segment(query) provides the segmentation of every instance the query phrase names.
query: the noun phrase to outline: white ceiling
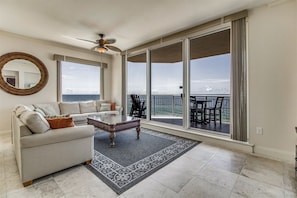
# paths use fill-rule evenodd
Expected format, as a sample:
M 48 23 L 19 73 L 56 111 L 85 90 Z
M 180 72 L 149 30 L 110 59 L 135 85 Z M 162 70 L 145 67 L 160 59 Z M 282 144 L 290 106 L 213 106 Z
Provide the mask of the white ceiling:
M 40 39 L 48 40 L 89 49 L 96 45 L 75 39 L 80 38 L 90 40 L 94 40 L 98 39 L 97 33 L 104 33 L 107 38 L 114 38 L 118 41 L 113 45 L 123 50 L 125 50 L 174 32 L 181 30 L 230 14 L 243 10 L 270 3 L 275 2 L 275 0 L 0 0 L 0 30 L 14 33 Z

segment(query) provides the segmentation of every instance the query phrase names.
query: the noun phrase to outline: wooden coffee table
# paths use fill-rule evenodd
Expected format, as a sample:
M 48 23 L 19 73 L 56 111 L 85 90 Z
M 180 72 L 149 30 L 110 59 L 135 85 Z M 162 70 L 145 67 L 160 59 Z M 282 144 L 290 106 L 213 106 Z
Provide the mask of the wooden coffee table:
M 105 115 L 93 116 L 87 118 L 87 123 L 110 133 L 110 144 L 111 146 L 115 146 L 114 139 L 115 137 L 115 133 L 118 132 L 129 129 L 136 128 L 137 135 L 137 139 L 139 139 L 140 131 L 140 119 L 138 118 L 127 116 L 120 115 L 116 114 L 103 114 Z

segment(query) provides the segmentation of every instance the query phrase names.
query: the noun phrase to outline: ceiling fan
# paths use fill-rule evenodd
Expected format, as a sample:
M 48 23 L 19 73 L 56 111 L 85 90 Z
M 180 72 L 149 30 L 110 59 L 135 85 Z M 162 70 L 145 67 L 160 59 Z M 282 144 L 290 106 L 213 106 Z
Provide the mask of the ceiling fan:
M 98 45 L 90 49 L 93 50 L 98 51 L 100 53 L 105 53 L 109 49 L 113 51 L 120 52 L 122 51 L 118 48 L 114 46 L 108 44 L 112 44 L 116 42 L 116 39 L 104 39 L 105 34 L 99 33 L 101 34 L 98 34 L 100 38 L 95 41 L 88 40 L 84 39 L 79 39 L 78 37 L 78 41 L 79 40 L 90 42 Z

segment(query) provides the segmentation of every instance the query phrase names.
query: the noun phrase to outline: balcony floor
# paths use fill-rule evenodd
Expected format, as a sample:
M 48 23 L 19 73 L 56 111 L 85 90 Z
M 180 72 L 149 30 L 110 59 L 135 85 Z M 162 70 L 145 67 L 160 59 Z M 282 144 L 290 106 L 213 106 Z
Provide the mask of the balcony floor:
M 230 124 L 228 123 L 224 123 L 220 124 L 218 121 L 216 124 L 216 126 L 213 121 L 211 122 L 206 124 L 194 123 L 196 122 L 191 122 L 191 127 L 193 128 L 197 128 L 212 131 L 225 134 L 230 134 Z M 176 118 L 152 118 L 153 121 L 163 122 L 164 123 L 177 125 L 182 126 L 182 119 Z

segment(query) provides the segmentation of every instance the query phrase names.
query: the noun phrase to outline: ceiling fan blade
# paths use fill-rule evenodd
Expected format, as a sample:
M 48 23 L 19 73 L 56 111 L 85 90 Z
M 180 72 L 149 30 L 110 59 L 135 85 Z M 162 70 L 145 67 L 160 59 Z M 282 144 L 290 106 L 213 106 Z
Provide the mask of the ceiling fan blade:
M 104 44 L 112 44 L 116 42 L 116 39 L 105 39 L 104 42 Z
M 114 46 L 113 46 L 108 45 L 104 46 L 111 50 L 114 51 L 118 52 L 122 52 L 120 49 Z
M 77 38 L 75 39 L 79 40 L 89 42 L 96 44 L 98 44 L 96 43 L 98 42 L 89 40 Z

